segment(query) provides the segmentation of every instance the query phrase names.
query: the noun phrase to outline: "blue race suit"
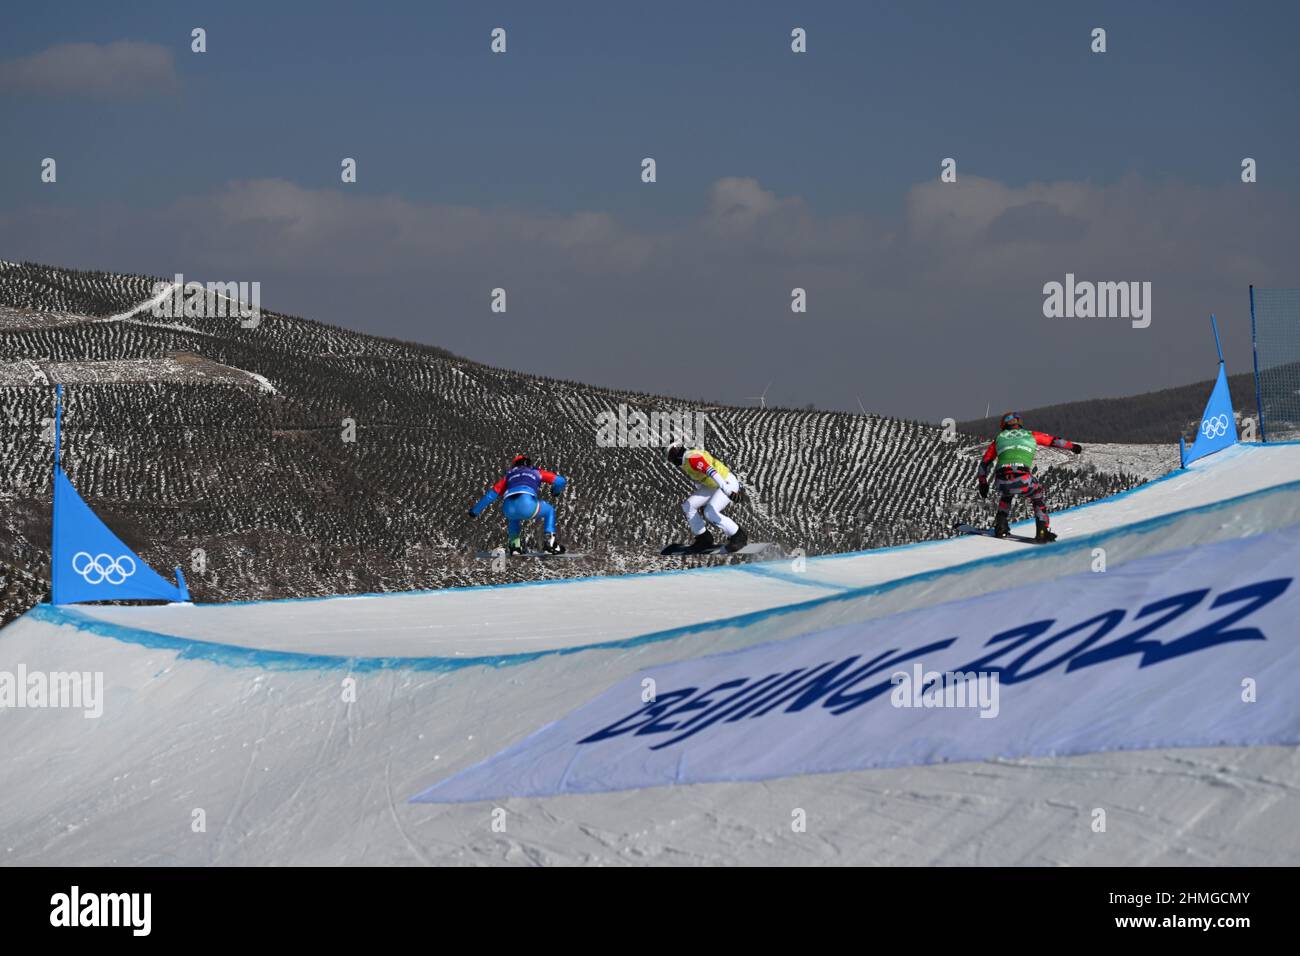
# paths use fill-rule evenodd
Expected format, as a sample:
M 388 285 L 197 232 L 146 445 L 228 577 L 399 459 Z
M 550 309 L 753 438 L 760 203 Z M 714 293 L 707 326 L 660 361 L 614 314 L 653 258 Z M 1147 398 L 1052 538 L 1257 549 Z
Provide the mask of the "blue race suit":
M 554 535 L 556 527 L 555 509 L 551 504 L 540 500 L 540 488 L 543 483 L 550 483 L 555 493 L 561 492 L 567 483 L 566 479 L 559 474 L 530 466 L 521 465 L 512 468 L 486 492 L 470 511 L 476 516 L 500 497 L 505 498 L 502 502 L 502 511 L 507 520 L 509 538 L 514 539 L 520 535 L 521 522 L 541 517 L 544 523 L 545 533 Z

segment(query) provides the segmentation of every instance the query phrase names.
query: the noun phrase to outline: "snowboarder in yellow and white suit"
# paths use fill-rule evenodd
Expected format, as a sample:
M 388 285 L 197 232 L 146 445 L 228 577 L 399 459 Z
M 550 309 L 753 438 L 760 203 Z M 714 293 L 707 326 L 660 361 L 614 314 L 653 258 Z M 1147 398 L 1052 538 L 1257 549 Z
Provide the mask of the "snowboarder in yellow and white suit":
M 740 482 L 725 464 L 701 448 L 687 449 L 681 442 L 671 445 L 667 453 L 668 460 L 678 466 L 699 488 L 683 502 L 683 510 L 694 539 L 687 549 L 693 552 L 702 552 L 715 548 L 715 542 L 705 522 L 718 526 L 727 536 L 726 549 L 732 553 L 744 547 L 748 539 L 746 532 L 722 511 L 743 494 Z

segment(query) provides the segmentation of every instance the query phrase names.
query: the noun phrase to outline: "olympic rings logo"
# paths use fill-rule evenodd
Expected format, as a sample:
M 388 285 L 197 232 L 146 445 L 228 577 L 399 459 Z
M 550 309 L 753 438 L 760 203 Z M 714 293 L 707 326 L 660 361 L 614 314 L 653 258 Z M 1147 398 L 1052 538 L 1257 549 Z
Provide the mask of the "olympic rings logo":
M 1227 432 L 1229 425 L 1229 419 L 1224 413 L 1201 421 L 1201 431 L 1204 436 L 1211 439 L 1219 437 L 1223 435 Z
M 71 560 L 72 569 L 86 580 L 87 584 L 96 585 L 106 583 L 113 585 L 120 585 L 137 571 L 136 563 L 132 556 L 123 554 L 115 559 L 105 552 L 92 557 L 88 552 L 81 551 L 74 554 Z

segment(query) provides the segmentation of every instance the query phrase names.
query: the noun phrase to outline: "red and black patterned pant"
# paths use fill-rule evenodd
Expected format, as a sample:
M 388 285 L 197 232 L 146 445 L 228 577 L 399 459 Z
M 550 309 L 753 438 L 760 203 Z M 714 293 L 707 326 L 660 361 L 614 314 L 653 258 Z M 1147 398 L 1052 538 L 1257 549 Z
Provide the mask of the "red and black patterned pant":
M 999 495 L 998 512 L 1009 514 L 1013 500 L 1018 494 L 1029 498 L 1033 508 L 1035 518 L 1046 525 L 1051 522 L 1045 506 L 1042 488 L 1037 479 L 1027 467 L 1005 466 L 998 469 L 995 476 L 995 488 Z

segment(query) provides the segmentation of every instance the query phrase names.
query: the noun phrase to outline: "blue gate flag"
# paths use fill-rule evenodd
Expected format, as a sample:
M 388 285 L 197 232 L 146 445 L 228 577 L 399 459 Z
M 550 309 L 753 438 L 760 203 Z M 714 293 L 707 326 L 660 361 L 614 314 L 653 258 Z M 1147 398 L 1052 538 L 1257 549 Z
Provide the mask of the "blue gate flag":
M 133 599 L 150 599 L 186 602 L 190 599 L 184 586 L 170 583 L 151 568 L 117 537 L 81 498 L 62 469 L 56 467 L 54 494 L 55 521 L 52 554 L 52 603 L 57 605 L 80 602 Z
M 1226 367 L 1215 315 L 1211 314 L 1210 319 L 1214 334 L 1219 363 L 1218 375 L 1197 430 L 1197 436 L 1189 450 L 1180 435 L 1180 454 L 1181 466 L 1185 467 L 1192 462 L 1235 444 L 1238 439 L 1235 420 L 1226 373 Z
M 189 597 L 180 568 L 176 569 L 178 583 L 174 585 L 154 571 L 113 533 L 78 494 L 60 464 L 59 445 L 61 434 L 61 386 L 59 386 L 55 425 L 55 450 L 51 580 L 51 603 L 56 605 L 72 603 L 113 600 L 146 599 L 188 602 Z
M 1181 464 L 1185 467 L 1192 462 L 1229 447 L 1237 442 L 1238 436 L 1227 378 L 1225 365 L 1221 362 L 1216 382 L 1198 427 L 1197 435 L 1191 447 L 1187 448 L 1180 437 Z

